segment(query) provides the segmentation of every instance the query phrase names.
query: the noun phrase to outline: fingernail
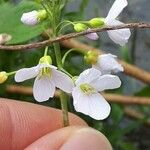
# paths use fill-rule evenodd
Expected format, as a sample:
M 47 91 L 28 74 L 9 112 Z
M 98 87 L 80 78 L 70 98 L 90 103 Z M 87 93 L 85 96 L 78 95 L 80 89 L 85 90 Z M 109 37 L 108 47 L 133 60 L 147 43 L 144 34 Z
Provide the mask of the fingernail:
M 68 141 L 66 141 L 64 145 L 59 149 L 61 150 L 112 150 L 112 148 L 109 142 L 104 135 L 97 131 L 93 129 L 89 128 L 83 128 L 79 130 L 69 138 L 68 137 Z

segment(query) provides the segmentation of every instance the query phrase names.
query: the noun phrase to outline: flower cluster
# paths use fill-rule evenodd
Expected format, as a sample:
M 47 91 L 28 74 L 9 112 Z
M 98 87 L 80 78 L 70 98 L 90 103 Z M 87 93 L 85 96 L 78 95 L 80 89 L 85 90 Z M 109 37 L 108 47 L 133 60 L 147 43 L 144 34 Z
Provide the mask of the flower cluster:
M 49 98 L 53 97 L 56 89 L 57 87 L 67 93 L 72 93 L 74 103 L 73 103 L 76 111 L 81 112 L 92 117 L 93 118 L 99 120 L 105 119 L 109 115 L 110 111 L 110 106 L 104 98 L 99 92 L 102 92 L 103 90 L 110 89 L 114 89 L 120 87 L 121 83 L 120 79 L 116 76 L 114 75 L 110 75 L 111 71 L 123 71 L 123 69 L 121 65 L 115 60 L 116 56 L 109 54 L 105 54 L 103 55 L 99 55 L 96 62 L 93 66 L 93 67 L 82 72 L 82 73 L 78 76 L 74 84 L 72 79 L 64 73 L 58 70 L 55 66 L 51 65 L 52 62 L 50 56 L 45 56 L 41 58 L 38 65 L 34 67 L 28 68 L 24 68 L 17 71 L 15 75 L 15 81 L 17 82 L 21 82 L 32 78 L 36 78 L 35 79 L 33 87 L 33 94 L 35 99 L 39 102 L 47 101 Z M 88 53 L 86 59 L 91 56 Z M 91 54 L 92 56 L 92 52 L 88 52 Z
M 91 68 L 87 69 L 80 74 L 76 79 L 67 75 L 65 71 L 62 72 L 60 67 L 58 68 L 52 65 L 52 61 L 51 57 L 47 53 L 48 49 L 46 49 L 43 57 L 40 58 L 39 62 L 36 66 L 29 68 L 24 68 L 19 70 L 15 72 L 15 82 L 22 82 L 29 79 L 35 78 L 33 89 L 33 95 L 35 99 L 39 102 L 47 101 L 50 98 L 54 97 L 55 92 L 57 88 L 67 93 L 72 94 L 74 107 L 76 111 L 83 113 L 97 120 L 102 120 L 108 117 L 111 109 L 110 106 L 103 96 L 101 92 L 105 90 L 118 88 L 121 86 L 121 82 L 118 76 L 111 74 L 123 71 L 123 67 L 117 62 L 116 58 L 117 56 L 111 54 L 107 54 L 99 55 L 99 53 L 95 51 L 90 51 L 85 54 L 84 58 L 86 62 L 91 64 Z M 116 18 L 127 4 L 127 0 L 116 0 L 113 5 L 108 14 L 106 18 L 96 18 L 92 19 L 84 24 L 84 23 L 74 23 L 74 29 L 79 32 L 92 28 L 106 26 L 117 25 L 124 24 L 116 19 Z M 46 19 L 48 15 L 46 10 L 38 10 L 40 11 L 33 10 L 33 11 L 22 14 L 21 20 L 24 24 L 29 25 L 35 25 L 42 21 Z M 114 42 L 118 44 L 123 45 L 127 42 L 131 34 L 129 29 L 120 29 L 118 30 L 108 31 L 109 36 Z M 14 74 L 12 73 L 0 72 L 0 84 L 6 81 L 9 75 Z M 89 38 L 94 40 L 98 38 L 97 33 L 93 33 L 86 35 Z M 38 3 L 41 3 L 41 1 L 37 0 Z
M 107 26 L 111 26 L 122 25 L 123 23 L 116 19 L 118 16 L 122 11 L 128 4 L 127 0 L 116 0 L 110 10 L 106 18 L 94 18 L 84 24 L 82 23 L 78 23 L 74 25 L 74 29 L 78 32 L 84 31 L 89 29 L 90 28 L 100 27 Z M 129 38 L 130 38 L 131 33 L 129 29 L 118 29 L 120 30 L 107 31 L 109 36 L 111 40 L 118 44 L 122 46 L 126 44 L 127 43 Z M 97 40 L 98 38 L 98 37 L 97 33 L 91 33 L 85 36 L 92 40 Z
M 106 18 L 94 18 L 90 20 L 85 22 L 85 24 L 83 23 L 71 23 L 75 25 L 74 26 L 75 31 L 80 32 L 87 30 L 88 30 L 91 28 L 101 27 L 106 26 L 112 26 L 121 25 L 125 24 L 116 19 L 118 16 L 122 11 L 128 4 L 127 0 L 116 0 L 112 6 Z M 44 10 L 38 10 L 40 11 L 33 10 L 33 11 L 25 13 L 22 15 L 21 20 L 24 24 L 29 25 L 35 25 L 44 20 L 47 18 L 47 12 Z M 130 30 L 128 29 L 117 29 L 119 30 L 107 31 L 109 36 L 111 40 L 120 45 L 123 46 L 127 43 L 129 38 L 130 38 L 131 34 Z M 99 37 L 97 33 L 89 33 L 91 34 L 87 34 L 86 37 L 92 40 L 97 40 Z

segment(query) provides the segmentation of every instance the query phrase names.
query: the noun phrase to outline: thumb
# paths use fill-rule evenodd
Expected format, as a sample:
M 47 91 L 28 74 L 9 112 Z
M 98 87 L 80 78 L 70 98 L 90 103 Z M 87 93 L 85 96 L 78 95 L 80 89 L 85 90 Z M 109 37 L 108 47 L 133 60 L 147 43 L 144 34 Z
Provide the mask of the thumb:
M 76 127 L 71 126 L 73 127 L 68 127 L 57 130 L 42 137 L 26 148 L 25 150 L 65 150 L 112 150 L 111 146 L 109 142 L 104 135 L 97 131 L 93 129 L 86 127 Z

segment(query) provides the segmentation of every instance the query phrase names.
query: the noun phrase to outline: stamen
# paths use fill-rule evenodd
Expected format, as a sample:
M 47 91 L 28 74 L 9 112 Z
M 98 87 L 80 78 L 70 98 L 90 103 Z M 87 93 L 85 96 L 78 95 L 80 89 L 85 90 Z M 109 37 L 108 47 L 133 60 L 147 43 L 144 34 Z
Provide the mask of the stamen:
M 80 86 L 81 91 L 86 94 L 91 94 L 96 92 L 95 88 L 90 85 L 86 83 L 82 84 Z
M 48 76 L 50 78 L 52 73 L 51 68 L 45 67 L 41 69 L 38 76 L 39 76 L 40 79 L 42 76 Z

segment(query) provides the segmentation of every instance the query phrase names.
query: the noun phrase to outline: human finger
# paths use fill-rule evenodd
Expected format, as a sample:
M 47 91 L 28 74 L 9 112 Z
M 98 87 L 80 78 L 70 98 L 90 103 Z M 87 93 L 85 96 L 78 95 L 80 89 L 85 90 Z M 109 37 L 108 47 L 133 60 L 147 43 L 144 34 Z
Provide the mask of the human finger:
M 82 127 L 77 126 L 71 127 L 72 126 L 68 127 L 57 130 L 42 137 L 36 141 L 24 150 L 112 150 L 111 146 L 109 142 L 104 135 L 97 131 L 93 129 L 86 127 Z
M 0 148 L 4 150 L 10 150 L 8 149 L 15 150 L 21 150 L 23 149 L 32 143 L 36 140 L 44 135 L 60 128 L 62 128 L 62 115 L 60 110 L 39 105 L 37 105 L 25 102 L 22 102 L 11 100 L 0 98 Z M 72 114 L 69 114 L 70 125 L 78 125 L 87 126 L 87 125 L 83 120 L 76 116 Z

